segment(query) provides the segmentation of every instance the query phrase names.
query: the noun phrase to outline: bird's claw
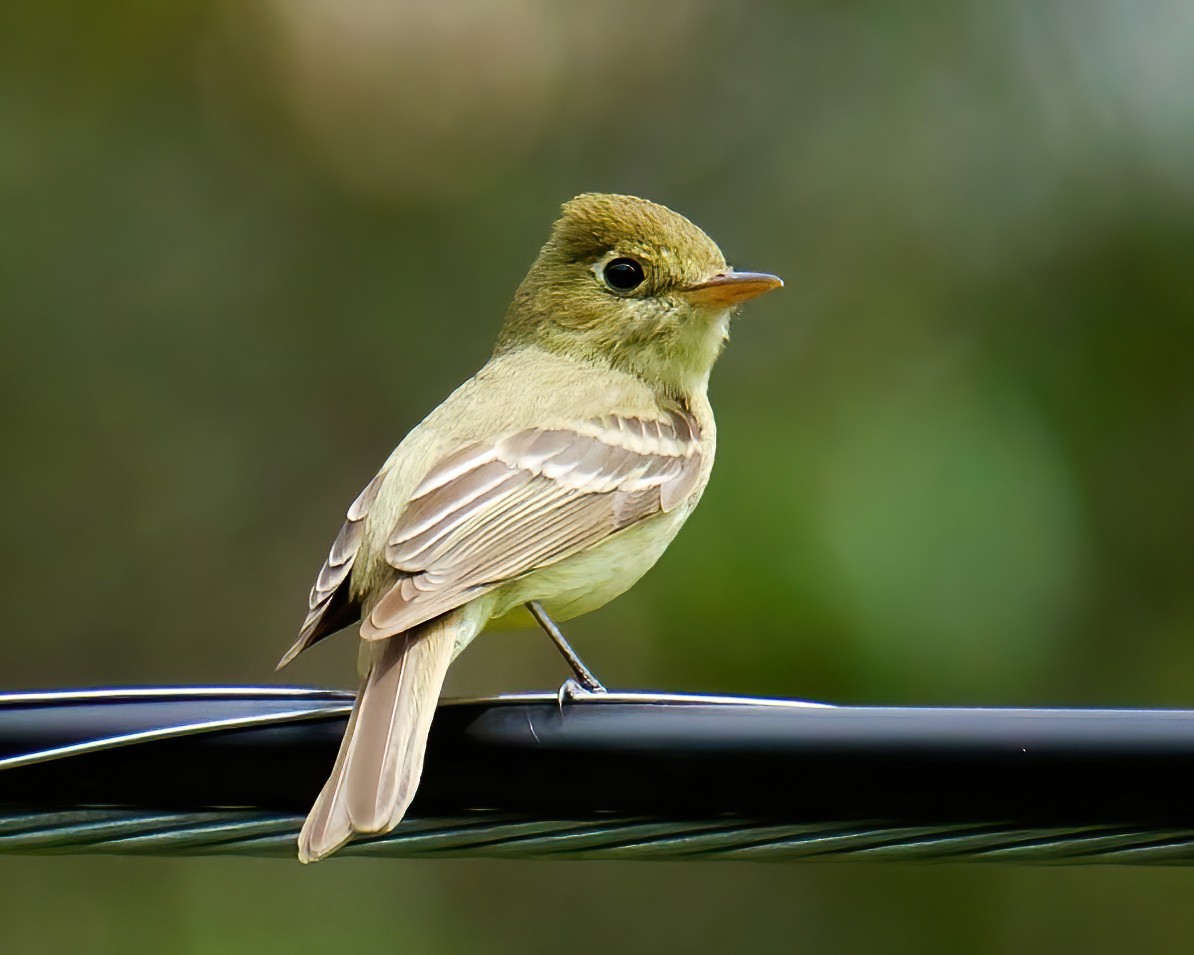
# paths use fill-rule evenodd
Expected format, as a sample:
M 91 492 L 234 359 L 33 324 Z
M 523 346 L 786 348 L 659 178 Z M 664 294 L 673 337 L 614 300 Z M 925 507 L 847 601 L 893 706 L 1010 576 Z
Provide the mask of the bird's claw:
M 560 685 L 557 694 L 557 703 L 562 716 L 565 704 L 574 702 L 594 695 L 607 693 L 606 688 L 593 677 L 591 683 L 582 683 L 574 678 L 569 678 Z

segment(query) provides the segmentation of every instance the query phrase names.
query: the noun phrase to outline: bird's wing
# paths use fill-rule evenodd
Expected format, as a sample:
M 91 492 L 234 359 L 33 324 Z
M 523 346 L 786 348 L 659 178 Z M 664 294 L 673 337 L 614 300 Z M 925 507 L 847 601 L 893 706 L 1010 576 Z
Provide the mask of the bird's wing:
M 473 443 L 439 461 L 416 488 L 389 538 L 385 558 L 400 575 L 362 623 L 361 637 L 381 640 L 425 622 L 509 581 L 573 555 L 638 522 L 681 504 L 699 481 L 703 470 L 699 426 L 687 411 L 674 411 L 654 420 L 609 415 L 563 428 L 532 428 Z
M 387 472 L 383 469 L 365 488 L 348 509 L 345 521 L 340 530 L 309 594 L 309 611 L 297 639 L 278 664 L 279 670 L 306 648 L 345 627 L 359 619 L 359 607 L 349 594 L 349 576 L 356 558 L 362 535 L 364 518 L 375 501 Z

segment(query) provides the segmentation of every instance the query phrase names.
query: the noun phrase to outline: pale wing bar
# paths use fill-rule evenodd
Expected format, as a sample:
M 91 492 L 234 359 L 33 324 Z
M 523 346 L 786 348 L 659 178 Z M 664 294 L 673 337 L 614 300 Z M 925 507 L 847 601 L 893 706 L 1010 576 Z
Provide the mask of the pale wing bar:
M 362 624 L 361 636 L 377 640 L 409 629 L 504 583 L 589 548 L 617 531 L 678 505 L 694 487 L 702 472 L 698 425 L 686 411 L 674 411 L 666 418 L 650 421 L 611 415 L 582 422 L 569 429 L 530 429 L 469 446 L 441 461 L 420 483 L 392 533 L 386 551 L 386 561 L 402 574 Z

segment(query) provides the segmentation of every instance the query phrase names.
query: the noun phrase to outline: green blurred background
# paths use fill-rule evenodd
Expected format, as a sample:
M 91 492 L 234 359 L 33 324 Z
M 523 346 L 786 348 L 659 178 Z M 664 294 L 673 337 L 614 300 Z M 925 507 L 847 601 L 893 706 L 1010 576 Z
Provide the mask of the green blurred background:
M 583 655 L 611 685 L 783 695 L 847 703 L 1194 706 L 1194 510 L 1194 113 L 1194 9 L 1182 2 L 726 3 L 314 0 L 165 4 L 113 0 L 103 4 L 7 5 L 0 14 L 0 254 L 3 576 L 3 687 L 282 681 L 271 670 L 302 618 L 306 591 L 346 506 L 403 433 L 486 358 L 504 307 L 564 199 L 585 190 L 634 192 L 674 206 L 710 232 L 737 266 L 781 273 L 788 287 L 747 309 L 713 378 L 721 454 L 703 505 L 659 567 L 632 593 L 569 629 Z M 280 860 L 0 859 L 0 951 L 133 952 L 788 950 L 868 952 L 1190 951 L 1194 876 L 1182 870 L 338 861 L 309 869 Z M 523 632 L 480 640 L 455 669 L 451 692 L 553 687 L 564 673 L 542 636 Z M 351 686 L 355 651 L 340 638 L 301 658 L 284 681 Z

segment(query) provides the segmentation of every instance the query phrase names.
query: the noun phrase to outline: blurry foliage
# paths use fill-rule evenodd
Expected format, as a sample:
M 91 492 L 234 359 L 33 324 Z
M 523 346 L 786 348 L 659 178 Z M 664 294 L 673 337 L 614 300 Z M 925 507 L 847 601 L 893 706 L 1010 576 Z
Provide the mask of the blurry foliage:
M 0 381 L 5 447 L 0 513 L 6 529 L 4 683 L 8 687 L 139 682 L 263 682 L 301 617 L 306 589 L 345 506 L 407 429 L 486 358 L 505 305 L 563 199 L 590 189 L 633 192 L 670 204 L 710 231 L 736 265 L 781 273 L 788 288 L 748 308 L 713 379 L 722 448 L 705 501 L 661 566 L 624 599 L 570 627 L 583 653 L 612 685 L 784 694 L 847 702 L 1194 705 L 1194 384 L 1194 124 L 1189 111 L 1194 13 L 1183 3 L 811 3 L 555 5 L 477 0 L 443 5 L 361 0 L 166 5 L 126 2 L 0 11 Z M 723 948 L 736 919 L 752 918 L 763 947 L 796 936 L 867 951 L 887 940 L 903 951 L 1021 951 L 1027 938 L 1071 938 L 1086 911 L 1179 897 L 1179 876 L 927 870 L 670 868 L 666 885 L 645 868 L 428 865 L 333 864 L 316 877 L 280 863 L 0 862 L 0 939 L 35 952 L 25 912 L 66 873 L 76 907 L 105 871 L 121 875 L 49 949 L 140 950 L 119 890 L 150 893 L 161 938 L 144 950 L 229 951 L 204 906 L 230 906 L 248 951 L 293 950 L 349 936 L 434 950 L 494 944 L 485 920 L 517 931 L 491 893 L 544 920 L 532 938 L 576 948 L 575 903 L 624 940 L 674 937 Z M 563 673 L 542 637 L 518 633 L 480 640 L 453 674 L 453 689 L 488 692 L 554 684 Z M 338 639 L 297 664 L 287 680 L 351 683 L 353 649 Z M 1140 917 L 1082 941 L 1085 952 L 1182 938 Z M 321 936 L 304 911 L 351 900 L 352 927 Z M 880 899 L 889 933 L 847 929 L 861 892 Z M 222 881 L 260 868 L 273 892 L 224 899 Z M 678 899 L 718 893 L 703 932 Z M 314 877 L 323 901 L 281 906 Z M 1060 886 L 1056 910 L 1044 910 L 1032 885 Z M 760 914 L 798 901 L 799 924 Z M 247 905 L 279 910 L 266 927 Z

